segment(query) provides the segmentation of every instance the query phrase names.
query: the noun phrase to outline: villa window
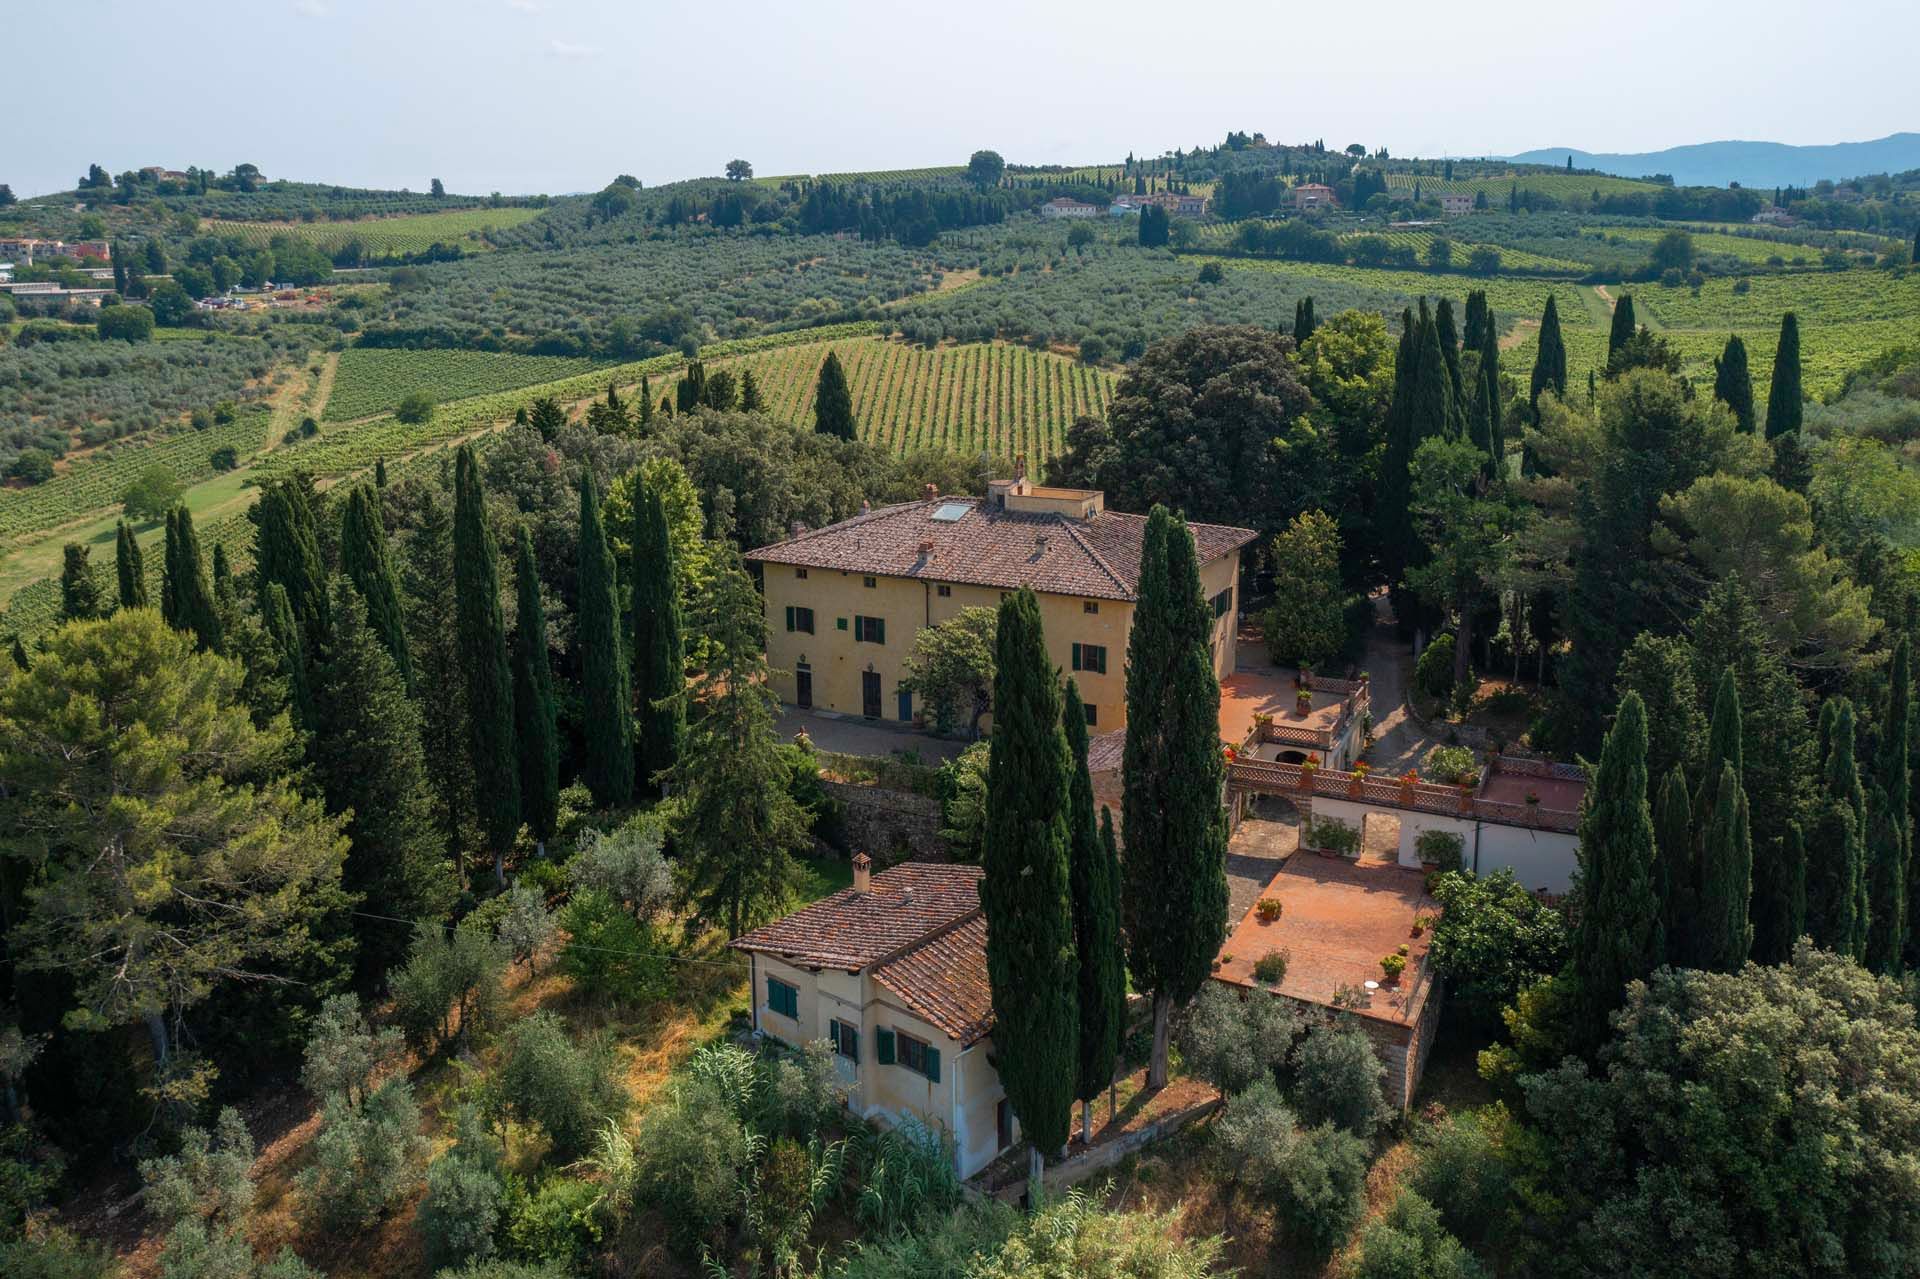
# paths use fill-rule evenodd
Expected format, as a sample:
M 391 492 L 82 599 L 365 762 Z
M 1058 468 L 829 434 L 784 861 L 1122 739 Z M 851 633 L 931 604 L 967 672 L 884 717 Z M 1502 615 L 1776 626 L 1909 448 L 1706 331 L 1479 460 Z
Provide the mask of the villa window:
M 769 1010 L 787 1017 L 797 1019 L 798 1015 L 797 1003 L 798 991 L 796 987 L 770 975 L 767 979 L 767 1006 Z
M 799 580 L 806 580 L 808 577 L 808 569 L 803 567 L 796 567 L 794 571 L 795 578 Z
M 952 589 L 950 585 L 945 583 L 939 583 L 936 588 L 937 595 L 941 597 L 950 597 L 952 593 Z
M 1107 651 L 1106 646 L 1076 643 L 1072 645 L 1071 658 L 1071 670 L 1100 674 L 1107 673 Z
M 885 620 L 881 618 L 856 615 L 854 619 L 854 641 L 885 645 Z
M 1230 587 L 1212 597 L 1211 601 L 1213 616 L 1217 618 L 1227 615 L 1232 609 L 1233 603 L 1233 588 Z
M 1083 613 L 1096 616 L 1099 612 L 1099 601 L 1087 600 L 1083 602 Z
M 837 1019 L 830 1019 L 828 1029 L 828 1039 L 837 1054 L 858 1063 L 859 1057 L 859 1032 L 857 1028 Z
M 877 581 L 875 577 L 866 575 L 863 579 L 863 586 L 869 589 L 877 587 Z
M 1094 703 L 1083 703 L 1085 723 L 1090 728 L 1097 727 L 1097 709 Z
M 801 632 L 809 634 L 815 633 L 814 614 L 810 607 L 794 606 L 787 606 L 785 610 L 785 623 L 787 632 Z
M 937 1048 L 904 1032 L 882 1029 L 877 1034 L 877 1057 L 880 1064 L 895 1065 L 922 1075 L 931 1082 L 940 1082 L 940 1053 Z

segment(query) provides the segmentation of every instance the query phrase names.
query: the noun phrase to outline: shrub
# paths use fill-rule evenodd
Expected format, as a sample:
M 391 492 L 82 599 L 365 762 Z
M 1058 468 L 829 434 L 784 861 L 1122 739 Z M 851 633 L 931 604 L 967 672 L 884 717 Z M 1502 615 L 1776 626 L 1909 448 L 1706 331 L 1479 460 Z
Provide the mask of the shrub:
M 1412 1191 L 1402 1191 L 1382 1218 L 1369 1224 L 1362 1233 L 1360 1258 L 1352 1273 L 1355 1279 L 1478 1279 L 1483 1271 L 1460 1242 L 1445 1230 L 1434 1207 Z
M 9 473 L 29 485 L 37 485 L 53 478 L 55 471 L 53 456 L 47 450 L 35 447 L 29 447 L 21 450 L 9 469 Z
M 1220 1153 L 1227 1166 L 1230 1181 L 1262 1199 L 1269 1199 L 1284 1183 L 1286 1166 L 1301 1138 L 1297 1117 L 1282 1097 L 1270 1074 L 1232 1096 L 1214 1130 Z
M 1262 923 L 1273 923 L 1278 921 L 1283 913 L 1284 904 L 1280 898 L 1263 897 L 1256 904 L 1257 915 Z
M 1560 913 L 1520 885 L 1509 868 L 1484 877 L 1458 872 L 1437 874 L 1429 891 L 1445 910 L 1434 923 L 1430 958 L 1437 972 L 1449 978 L 1449 1002 L 1485 1027 L 1498 1027 L 1500 1011 L 1514 1002 L 1522 990 L 1563 967 L 1567 943 L 1566 923 Z
M 1262 1079 L 1270 1079 L 1285 1062 L 1299 1028 L 1292 1005 L 1259 991 L 1247 997 L 1219 982 L 1208 982 L 1188 1011 L 1180 1043 L 1187 1072 L 1210 1083 L 1224 1095 L 1238 1094 Z
M 664 827 L 657 817 L 646 815 L 634 818 L 610 834 L 591 828 L 582 832 L 573 856 L 567 864 L 567 874 L 576 890 L 599 892 L 625 907 L 641 923 L 654 919 L 671 901 L 673 891 L 672 872 L 663 855 Z
M 391 1079 L 357 1106 L 339 1091 L 327 1098 L 312 1164 L 296 1178 L 302 1198 L 302 1214 L 309 1231 L 352 1232 L 371 1226 L 412 1187 L 418 1160 L 424 1156 L 426 1143 L 419 1135 L 419 1113 L 407 1079 Z
M 492 1260 L 472 1263 L 461 1269 L 445 1269 L 438 1272 L 434 1279 L 570 1279 L 575 1272 L 557 1263 L 533 1263 L 504 1260 Z
M 561 922 L 569 937 L 560 953 L 559 966 L 589 995 L 618 1004 L 645 1003 L 662 997 L 670 987 L 664 941 L 606 894 L 589 890 L 576 893 L 562 914 Z
M 1338 853 L 1344 856 L 1356 856 L 1360 850 L 1362 837 L 1360 829 L 1357 825 L 1329 817 L 1311 821 L 1303 827 L 1302 839 L 1305 846 Z
M 1464 847 L 1464 838 L 1460 833 L 1441 829 L 1422 831 L 1415 839 L 1416 851 L 1422 862 L 1434 864 L 1440 873 L 1459 872 L 1462 866 Z
M 1365 1211 L 1364 1189 L 1367 1171 L 1366 1145 L 1357 1137 L 1327 1123 L 1306 1131 L 1285 1160 L 1278 1197 L 1280 1215 L 1292 1233 L 1316 1254 L 1325 1255 L 1347 1239 Z
M 12 1279 L 112 1279 L 121 1273 L 118 1261 L 106 1247 L 77 1237 L 54 1225 L 10 1242 L 0 1241 L 0 1273 Z
M 1201 269 L 1198 275 L 1198 282 L 1204 284 L 1217 284 L 1223 282 L 1225 278 L 1224 271 L 1218 262 L 1207 262 Z
M 1291 953 L 1284 949 L 1270 950 L 1257 961 L 1253 970 L 1255 979 L 1267 985 L 1277 987 L 1284 982 Z
M 1415 665 L 1414 684 L 1419 691 L 1431 698 L 1444 699 L 1452 692 L 1454 681 L 1454 638 L 1450 631 L 1434 638 L 1422 652 Z
M 855 1129 L 850 1139 L 855 1180 L 860 1189 L 855 1211 L 860 1220 L 878 1233 L 894 1234 L 944 1217 L 962 1202 L 962 1189 L 955 1171 L 953 1139 L 929 1130 L 916 1118 L 910 1116 L 885 1131 L 865 1126 Z
M 396 1017 L 409 1045 L 422 1052 L 433 1052 L 486 1027 L 497 1015 L 501 998 L 500 980 L 507 961 L 507 950 L 480 921 L 469 920 L 450 933 L 436 924 L 419 924 L 407 959 L 392 980 Z
M 1447 1229 L 1476 1244 L 1498 1238 L 1510 1210 L 1514 1179 L 1506 1145 L 1515 1136 L 1515 1123 L 1503 1104 L 1496 1103 L 1482 1110 L 1460 1113 L 1425 1128 L 1416 1136 L 1419 1156 L 1409 1183 L 1436 1210 Z
M 530 975 L 537 972 L 536 964 L 538 953 L 556 935 L 557 922 L 547 907 L 545 894 L 530 884 L 517 881 L 506 895 L 493 899 L 501 904 L 495 927 L 496 936 L 505 946 L 514 961 L 527 963 Z
M 1470 784 L 1477 781 L 1479 776 L 1479 765 L 1472 751 L 1468 747 L 1442 744 L 1432 747 L 1424 758 L 1423 765 L 1428 775 L 1445 784 Z
M 838 1073 L 831 1044 L 818 1039 L 762 1065 L 757 1110 L 758 1127 L 762 1132 L 809 1140 L 838 1112 L 846 1092 Z
M 658 1210 L 666 1219 L 672 1242 L 684 1254 L 694 1254 L 729 1220 L 737 1207 L 740 1175 L 751 1162 L 753 1141 L 730 1100 L 712 1081 L 683 1076 L 643 1116 L 636 1148 L 635 1190 L 637 1198 Z
M 1407 966 L 1406 957 L 1399 954 L 1390 954 L 1382 957 L 1380 965 L 1385 976 L 1390 980 L 1398 978 Z
M 551 1174 L 543 1178 L 534 1193 L 513 1196 L 506 1233 L 508 1250 L 519 1260 L 539 1264 L 555 1264 L 567 1272 L 575 1272 L 601 1238 L 594 1208 L 601 1192 L 597 1186 L 583 1180 Z
M 429 1166 L 427 1190 L 418 1214 L 430 1264 L 438 1268 L 487 1260 L 497 1251 L 496 1236 L 505 1211 L 506 1190 L 500 1174 L 500 1148 L 472 1106 L 463 1106 L 457 1120 L 458 1143 Z
M 356 1106 L 366 1099 L 374 1072 L 399 1054 L 403 1039 L 398 1029 L 371 1030 L 362 1013 L 357 999 L 348 993 L 329 997 L 311 1021 L 305 1049 L 301 1083 L 320 1100 L 339 1093 Z
M 102 308 L 96 321 L 97 335 L 103 340 L 122 340 L 133 343 L 151 340 L 155 324 L 153 312 L 149 308 L 139 305 L 110 305 Z
M 433 398 L 424 391 L 411 392 L 401 399 L 394 411 L 394 416 L 399 422 L 407 424 L 423 424 L 431 420 L 436 407 Z
M 1295 1057 L 1295 1101 L 1303 1119 L 1308 1125 L 1330 1122 L 1367 1141 L 1391 1114 L 1381 1089 L 1385 1070 L 1365 1033 L 1356 1028 L 1322 1025 L 1312 1030 L 1301 1043 Z
M 596 1037 L 583 1046 L 574 1042 L 557 1016 L 544 1011 L 518 1022 L 507 1032 L 501 1067 L 493 1084 L 502 1103 L 513 1117 L 545 1131 L 554 1157 L 568 1161 L 586 1151 L 604 1121 L 618 1116 L 624 1109 L 628 1098 L 614 1077 L 615 1062 L 610 1042 Z
M 212 451 L 209 456 L 209 463 L 214 471 L 222 473 L 229 472 L 237 468 L 239 462 L 237 449 L 233 446 L 223 446 Z

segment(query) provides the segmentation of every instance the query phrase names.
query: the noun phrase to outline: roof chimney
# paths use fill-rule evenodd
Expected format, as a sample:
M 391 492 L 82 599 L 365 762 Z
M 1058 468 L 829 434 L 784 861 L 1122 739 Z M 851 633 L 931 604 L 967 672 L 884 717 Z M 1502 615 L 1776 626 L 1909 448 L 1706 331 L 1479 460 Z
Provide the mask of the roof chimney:
M 865 515 L 870 514 L 872 509 L 870 501 L 863 499 L 860 510 L 860 515 Z
M 870 871 L 871 867 L 871 859 L 865 852 L 855 853 L 851 861 L 853 873 L 853 892 L 864 894 L 870 893 L 871 889 Z
M 790 523 L 789 534 L 791 538 L 798 538 L 808 531 L 808 527 L 803 521 L 795 519 Z
M 923 492 L 925 499 L 930 500 L 936 499 L 939 495 L 939 491 L 936 484 L 929 482 L 924 485 Z
M 930 540 L 924 540 L 919 543 L 919 555 L 922 560 L 926 560 L 931 558 L 935 549 L 935 542 Z

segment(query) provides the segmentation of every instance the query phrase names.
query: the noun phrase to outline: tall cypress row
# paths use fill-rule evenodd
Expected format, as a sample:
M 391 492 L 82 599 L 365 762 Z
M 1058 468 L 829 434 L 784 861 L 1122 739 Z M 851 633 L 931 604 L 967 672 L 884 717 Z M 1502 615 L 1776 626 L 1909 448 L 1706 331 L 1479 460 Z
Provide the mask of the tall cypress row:
M 149 606 L 142 551 L 129 524 L 123 520 L 118 522 L 116 533 L 116 563 L 119 603 L 121 608 L 141 608 Z
M 1580 824 L 1579 849 L 1583 872 L 1583 908 L 1572 945 L 1569 968 L 1574 981 L 1582 1045 L 1591 1052 L 1606 1040 L 1608 1015 L 1623 1004 L 1627 982 L 1648 976 L 1664 960 L 1664 935 L 1653 885 L 1654 830 L 1648 800 L 1646 719 L 1638 693 L 1628 692 L 1620 703 L 1613 727 L 1607 734 Z
M 1752 850 L 1747 799 L 1733 763 L 1723 763 L 1712 789 L 1716 801 L 1703 846 L 1700 873 L 1699 925 L 1696 930 L 1693 963 L 1704 970 L 1737 972 L 1751 949 L 1752 931 L 1749 917 L 1752 871 Z
M 632 546 L 632 599 L 634 684 L 637 700 L 638 791 L 645 794 L 657 794 L 658 780 L 677 765 L 685 737 L 685 654 L 679 602 L 678 569 L 663 501 L 657 489 L 642 478 L 635 488 Z
M 1106 814 L 1103 831 L 1095 822 L 1093 792 L 1087 757 L 1089 740 L 1084 706 L 1075 680 L 1067 679 L 1062 714 L 1071 767 L 1068 815 L 1071 898 L 1079 993 L 1079 1045 L 1075 1095 L 1082 1103 L 1082 1138 L 1091 1143 L 1091 1101 L 1111 1086 L 1122 1042 L 1125 1016 L 1125 973 L 1119 933 L 1119 865 L 1112 845 L 1111 811 Z
M 1405 308 L 1403 313 L 1394 371 L 1394 385 L 1385 420 L 1385 444 L 1375 508 L 1378 532 L 1377 555 L 1391 590 L 1399 591 L 1413 534 L 1411 518 L 1410 461 L 1415 446 L 1412 429 L 1414 385 L 1418 361 L 1416 341 L 1417 326 L 1411 308 Z
M 1608 366 L 1612 367 L 1616 358 L 1636 334 L 1637 329 L 1634 302 L 1631 294 L 1621 294 L 1613 309 L 1608 344 Z
M 1866 923 L 1860 917 L 1864 870 L 1865 802 L 1855 757 L 1855 719 L 1851 702 L 1843 697 L 1828 700 L 1821 708 L 1820 734 L 1823 745 L 1822 794 L 1817 803 L 1806 843 L 1810 851 L 1806 879 L 1806 930 L 1817 944 L 1845 955 L 1856 955 L 1862 949 Z
M 472 446 L 464 444 L 456 454 L 453 533 L 456 645 L 466 677 L 469 744 L 475 779 L 475 805 L 494 860 L 496 882 L 505 885 L 505 854 L 517 836 L 521 813 L 511 674 L 501 605 L 497 546 L 486 518 L 484 494 Z
M 819 373 L 815 401 L 815 431 L 852 441 L 858 437 L 850 392 L 843 367 L 835 352 L 829 351 Z
M 1434 320 L 1436 338 L 1447 377 L 1449 410 L 1447 434 L 1458 437 L 1467 431 L 1470 393 L 1465 381 L 1460 358 L 1459 342 L 1451 299 L 1441 298 L 1437 303 Z
M 1796 314 L 1790 311 L 1784 315 L 1774 363 L 1768 401 L 1765 435 L 1770 440 L 1789 432 L 1799 432 L 1803 418 L 1803 404 L 1800 343 Z
M 1549 293 L 1542 316 L 1529 392 L 1529 409 L 1538 421 L 1538 402 L 1542 393 L 1551 390 L 1557 397 L 1564 398 L 1567 384 L 1567 364 L 1566 351 L 1554 297 Z
M 406 622 L 389 553 L 378 491 L 358 484 L 349 494 L 342 513 L 340 552 L 341 567 L 357 589 L 365 605 L 368 623 L 391 657 L 404 686 L 412 693 L 414 677 L 406 634 Z
M 223 627 L 205 576 L 197 536 L 189 510 L 182 504 L 169 513 L 166 528 L 166 555 L 163 580 L 163 617 L 173 628 L 193 633 L 200 650 L 224 652 Z
M 1415 336 L 1416 360 L 1412 402 L 1411 435 L 1413 451 L 1427 439 L 1452 435 L 1453 399 L 1452 380 L 1443 351 L 1437 321 L 1429 314 L 1424 297 L 1420 302 Z
M 1716 358 L 1714 397 L 1728 406 L 1734 415 L 1740 431 L 1750 433 L 1755 429 L 1756 421 L 1749 361 L 1744 342 L 1737 334 L 1728 339 L 1722 355 Z
M 1773 965 L 1787 962 L 1797 939 L 1807 931 L 1807 881 L 1804 837 L 1799 823 L 1789 823 L 1782 837 L 1757 845 L 1750 917 L 1755 931 L 1750 957 L 1760 964 Z
M 995 1019 L 994 1042 L 999 1079 L 1032 1147 L 1036 1166 L 1045 1152 L 1063 1149 L 1069 1135 L 1077 1072 L 1078 996 L 1068 850 L 1068 750 L 1062 729 L 1059 684 L 1046 650 L 1037 597 L 1024 587 L 999 605 L 994 692 L 995 726 L 991 737 L 980 896 L 987 924 L 987 966 Z
M 256 573 L 262 592 L 269 583 L 279 583 L 286 591 L 293 614 L 316 642 L 324 638 L 328 608 L 325 574 L 305 486 L 297 476 L 267 483 L 253 512 L 256 523 Z
M 1166 1082 L 1170 1018 L 1174 1006 L 1191 998 L 1207 977 L 1226 932 L 1225 821 L 1220 799 L 1224 767 L 1218 739 L 1219 693 L 1208 642 L 1212 619 L 1201 592 L 1194 541 L 1184 521 L 1156 504 L 1146 526 L 1126 675 L 1128 723 L 1123 765 L 1125 857 L 1122 864 L 1122 913 L 1135 987 L 1153 992 L 1154 1030 L 1148 1085 L 1157 1088 Z
M 1868 867 L 1869 898 L 1871 907 L 1866 964 L 1878 972 L 1897 972 L 1911 923 L 1909 903 L 1913 849 L 1910 738 L 1913 714 L 1910 636 L 1897 639 L 1888 669 L 1888 688 L 1874 768 L 1875 784 L 1869 796 Z
M 1693 801 L 1683 769 L 1677 765 L 1668 772 L 1660 787 L 1655 813 L 1657 857 L 1656 884 L 1661 903 L 1661 916 L 1668 958 L 1675 964 L 1689 964 L 1698 916 L 1698 869 L 1693 818 Z
M 516 622 L 514 652 L 514 707 L 522 812 L 542 856 L 556 827 L 558 811 L 558 768 L 557 707 L 547 639 L 547 627 L 532 543 L 524 524 L 516 530 Z
M 614 559 L 604 531 L 598 494 L 590 470 L 582 479 L 579 542 L 579 593 L 575 641 L 582 682 L 585 747 L 582 776 L 600 807 L 619 807 L 631 803 L 634 776 L 630 673 L 619 635 L 619 610 Z
M 1484 399 L 1492 477 L 1503 480 L 1507 474 L 1499 338 L 1490 309 L 1487 308 L 1482 330 L 1480 369 L 1480 384 L 1477 394 Z

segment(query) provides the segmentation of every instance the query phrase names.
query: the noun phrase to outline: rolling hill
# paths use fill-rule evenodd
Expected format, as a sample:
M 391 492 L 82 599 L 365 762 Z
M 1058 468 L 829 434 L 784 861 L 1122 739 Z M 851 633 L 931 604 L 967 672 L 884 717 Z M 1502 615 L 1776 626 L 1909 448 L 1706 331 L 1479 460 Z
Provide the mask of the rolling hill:
M 1920 132 L 1901 132 L 1871 141 L 1802 146 L 1760 141 L 1721 141 L 1687 145 L 1643 153 L 1592 153 L 1576 149 L 1554 148 L 1529 151 L 1509 158 L 1516 162 L 1564 165 L 1571 154 L 1573 166 L 1632 178 L 1663 172 L 1682 185 L 1726 186 L 1733 181 L 1752 188 L 1810 184 L 1821 179 L 1839 180 L 1874 173 L 1891 173 L 1920 168 Z

